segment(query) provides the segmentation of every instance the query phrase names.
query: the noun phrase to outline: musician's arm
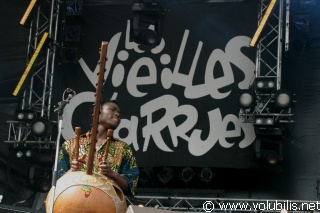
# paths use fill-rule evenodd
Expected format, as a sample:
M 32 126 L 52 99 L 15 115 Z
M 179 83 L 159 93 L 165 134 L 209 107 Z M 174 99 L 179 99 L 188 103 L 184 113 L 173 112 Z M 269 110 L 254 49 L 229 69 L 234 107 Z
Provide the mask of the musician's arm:
M 110 177 L 111 179 L 117 183 L 124 193 L 124 194 L 128 195 L 132 195 L 130 188 L 126 179 L 121 175 L 115 172 L 114 172 L 112 177 Z
M 134 156 L 133 155 L 131 148 L 128 145 L 124 148 L 126 149 L 125 154 L 120 167 L 119 172 L 123 179 L 125 179 L 126 182 L 129 190 L 129 194 L 127 195 L 135 195 L 139 174 L 139 170 Z
M 62 176 L 67 172 L 70 170 L 70 161 L 68 153 L 64 147 L 62 146 L 59 153 L 59 157 L 57 167 L 57 179 L 58 179 Z

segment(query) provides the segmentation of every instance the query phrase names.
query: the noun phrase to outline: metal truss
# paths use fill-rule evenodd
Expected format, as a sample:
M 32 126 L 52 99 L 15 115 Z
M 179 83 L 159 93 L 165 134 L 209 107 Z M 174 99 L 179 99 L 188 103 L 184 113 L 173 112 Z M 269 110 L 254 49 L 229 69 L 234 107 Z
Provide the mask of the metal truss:
M 44 146 L 48 147 L 49 145 L 54 147 L 55 145 L 55 141 L 51 141 L 51 137 L 45 136 L 38 136 L 32 133 L 31 128 L 32 130 L 32 123 L 28 122 L 18 121 L 6 121 L 9 125 L 9 131 L 7 140 L 3 142 L 8 143 L 14 144 L 14 147 L 23 146 L 31 146 L 28 144 L 33 144 L 34 147 L 42 148 L 40 147 Z
M 251 199 L 239 199 L 225 198 L 203 197 L 188 197 L 148 196 L 136 196 L 135 198 L 131 198 L 127 197 L 127 203 L 130 205 L 134 205 L 147 207 L 171 211 L 194 212 L 254 212 L 258 213 L 267 212 L 279 212 L 282 210 L 287 210 L 287 212 L 320 212 L 320 201 L 290 200 L 273 200 Z
M 282 52 L 283 16 L 284 11 L 283 8 L 283 4 L 284 0 L 278 0 L 276 7 L 274 9 L 270 15 L 268 20 L 265 26 L 262 34 L 257 45 L 256 66 L 256 77 L 260 76 L 271 77 L 278 77 L 277 85 L 277 89 L 280 89 L 281 85 L 281 74 Z M 260 7 L 259 16 L 258 18 L 260 23 L 264 14 L 265 14 L 271 0 L 261 0 Z
M 272 11 L 261 34 L 257 45 L 256 62 L 256 69 L 255 78 L 275 78 L 275 90 L 281 90 L 282 60 L 282 53 L 283 40 L 285 43 L 285 50 L 288 50 L 289 44 L 289 22 L 290 0 L 282 0 L 278 0 L 275 7 Z M 272 116 L 276 122 L 283 123 L 293 123 L 293 115 L 291 112 L 291 107 L 283 108 L 277 108 L 273 107 L 275 102 L 276 95 L 275 91 L 271 92 L 261 92 L 255 91 L 255 98 L 256 106 L 252 109 L 247 109 L 241 108 L 239 115 L 243 122 L 253 123 L 255 115 L 268 116 Z M 258 15 L 259 25 L 263 17 L 266 12 L 270 2 L 270 0 L 260 0 L 260 10 Z M 283 39 L 283 31 L 285 30 L 285 39 Z M 286 1 L 286 6 L 284 9 L 284 2 Z M 285 28 L 283 25 L 284 19 L 285 21 Z M 285 14 L 285 19 L 284 18 L 284 12 Z
M 42 118 L 49 121 L 50 118 L 53 78 L 55 66 L 56 45 L 59 20 L 59 8 L 60 6 L 58 0 L 43 0 L 33 8 L 35 12 L 33 17 L 31 17 L 28 48 L 27 51 L 27 65 L 30 60 L 38 45 L 42 35 L 46 32 L 49 34 L 49 45 L 45 46 L 43 50 L 42 50 L 44 54 L 38 55 L 36 62 L 33 66 L 33 70 L 29 74 L 30 82 L 25 82 L 26 86 L 23 95 L 20 108 L 23 110 L 34 110 L 37 118 Z M 46 142 L 51 143 L 50 138 L 38 136 L 34 136 L 30 138 L 31 134 L 31 122 L 19 121 L 6 121 L 9 125 L 9 131 L 7 143 L 20 143 L 18 142 L 31 143 Z
M 42 117 L 50 118 L 51 102 L 52 93 L 53 77 L 55 62 L 54 64 L 55 58 L 57 34 L 59 21 L 59 5 L 56 0 L 45 0 L 38 6 L 36 15 L 32 21 L 30 28 L 28 51 L 27 54 L 30 58 L 30 53 L 34 52 L 34 51 L 38 44 L 39 38 L 44 32 L 48 32 L 51 40 L 50 44 L 47 48 L 44 57 L 40 59 L 36 66 L 36 70 L 32 74 L 30 82 L 24 92 L 23 98 L 22 109 L 28 108 L 33 109 Z

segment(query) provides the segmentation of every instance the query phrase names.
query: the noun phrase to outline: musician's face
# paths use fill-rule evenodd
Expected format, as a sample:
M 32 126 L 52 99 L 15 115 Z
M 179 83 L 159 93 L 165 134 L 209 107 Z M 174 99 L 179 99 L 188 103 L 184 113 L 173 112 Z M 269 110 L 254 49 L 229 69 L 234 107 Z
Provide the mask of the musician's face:
M 119 107 L 117 104 L 111 102 L 104 104 L 102 107 L 100 117 L 100 124 L 105 126 L 106 129 L 116 129 L 120 123 L 121 119 L 121 112 Z

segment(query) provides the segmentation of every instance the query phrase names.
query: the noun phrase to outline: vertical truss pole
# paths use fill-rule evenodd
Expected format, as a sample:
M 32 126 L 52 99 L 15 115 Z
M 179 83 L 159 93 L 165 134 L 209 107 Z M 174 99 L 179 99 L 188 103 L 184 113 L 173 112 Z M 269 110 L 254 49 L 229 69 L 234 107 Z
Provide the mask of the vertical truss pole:
M 280 0 L 279 3 L 279 11 L 278 30 L 278 39 L 277 44 L 278 42 L 277 61 L 277 88 L 278 90 L 281 89 L 281 84 L 282 80 L 281 75 L 282 77 L 282 48 L 283 42 L 282 44 L 283 36 L 283 1 L 285 0 Z
M 281 89 L 281 74 L 282 56 L 282 52 L 283 12 L 283 0 L 278 0 L 276 7 L 272 11 L 268 20 L 264 28 L 257 46 L 256 63 L 256 77 L 277 77 L 277 89 Z M 258 18 L 260 23 L 263 16 L 267 9 L 269 5 L 270 0 L 261 0 L 260 9 Z
M 27 61 L 28 63 L 36 49 L 42 35 L 45 31 L 49 34 L 50 44 L 43 47 L 43 55 L 39 54 L 37 59 L 33 67 L 33 71 L 29 73 L 30 77 L 30 82 L 25 82 L 28 83 L 22 97 L 21 105 L 21 109 L 30 109 L 35 111 L 38 117 L 50 120 L 52 92 L 53 79 L 55 64 L 56 48 L 58 27 L 59 27 L 59 0 L 44 0 L 37 6 L 35 15 L 32 19 L 30 30 L 28 47 L 27 52 Z M 31 128 L 31 122 L 6 121 L 9 123 L 9 133 L 8 140 L 4 142 L 13 143 L 23 142 L 28 143 L 40 143 L 44 141 L 48 143 L 52 143 L 50 138 L 47 136 L 34 136 L 34 138 L 30 139 Z
M 48 102 L 47 104 L 49 112 L 48 115 L 48 119 L 50 119 L 50 113 L 52 101 L 52 91 L 53 79 L 55 67 L 55 59 L 56 55 L 57 45 L 54 44 L 53 47 L 53 51 L 52 55 L 53 61 L 51 64 L 51 71 L 49 75 L 50 76 L 50 80 L 49 84 L 50 84 L 48 92 Z M 60 4 L 57 4 L 55 27 L 55 31 L 54 34 L 53 39 L 56 43 L 58 35 L 59 20 Z
M 285 22 L 286 20 L 285 29 L 285 51 L 289 51 L 289 37 L 290 21 L 290 0 L 286 0 L 286 18 Z
M 23 102 L 28 105 L 24 107 L 26 108 L 35 109 L 38 114 L 42 117 L 46 118 L 50 118 L 51 104 L 52 90 L 54 69 L 55 57 L 55 45 L 57 37 L 59 13 L 59 6 L 56 0 L 45 0 L 37 9 L 37 13 L 35 17 L 31 26 L 30 32 L 28 52 L 36 49 L 40 36 L 45 32 L 49 32 L 49 37 L 53 45 L 49 45 L 46 51 L 45 55 L 42 59 L 38 59 L 38 63 L 36 65 L 35 70 L 32 74 L 30 82 L 26 89 L 26 93 Z

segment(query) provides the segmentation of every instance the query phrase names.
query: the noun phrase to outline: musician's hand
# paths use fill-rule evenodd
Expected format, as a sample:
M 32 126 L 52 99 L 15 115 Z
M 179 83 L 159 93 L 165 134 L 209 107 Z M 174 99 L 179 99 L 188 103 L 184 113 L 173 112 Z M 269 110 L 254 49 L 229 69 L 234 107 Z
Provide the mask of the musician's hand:
M 73 160 L 71 163 L 71 171 L 80 171 L 82 166 L 84 165 L 82 164 L 86 164 L 85 157 L 86 159 L 86 154 L 85 154 L 77 160 Z
M 104 175 L 112 179 L 115 177 L 115 172 L 112 170 L 111 169 L 110 165 L 107 163 L 101 161 L 99 164 L 100 172 L 100 174 Z

